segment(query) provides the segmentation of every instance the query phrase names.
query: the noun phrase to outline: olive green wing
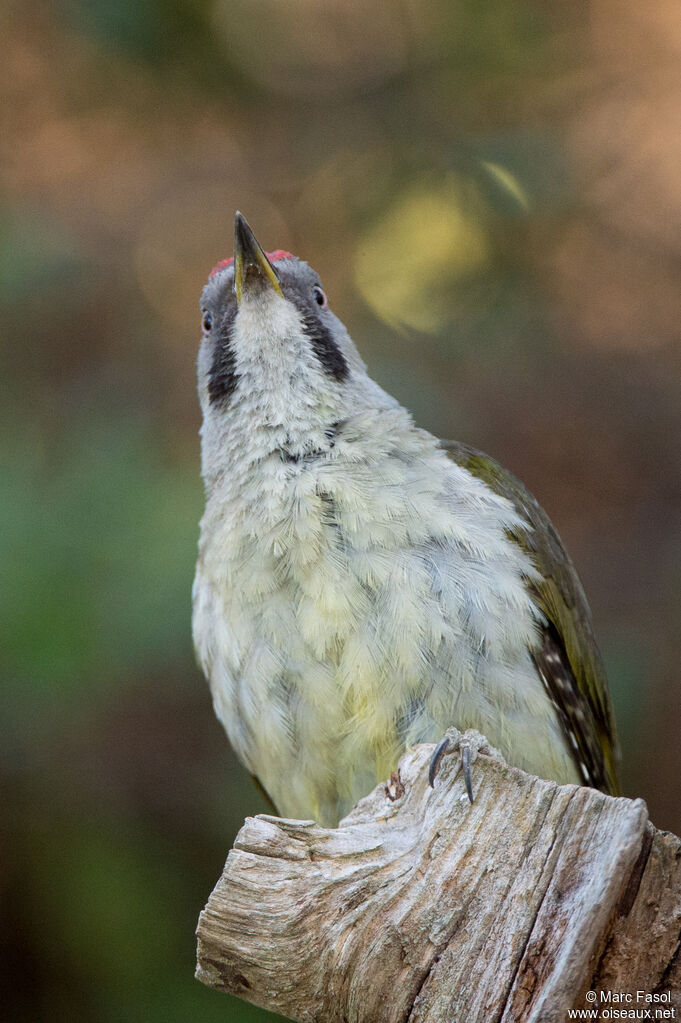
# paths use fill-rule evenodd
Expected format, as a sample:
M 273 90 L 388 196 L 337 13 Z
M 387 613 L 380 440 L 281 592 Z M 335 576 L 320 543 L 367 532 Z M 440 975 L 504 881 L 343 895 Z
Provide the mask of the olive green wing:
M 539 674 L 553 703 L 585 784 L 612 794 L 618 794 L 617 766 L 618 756 L 614 721 L 605 673 L 593 633 L 591 615 L 581 584 L 560 539 L 547 515 L 522 483 L 491 458 L 462 443 L 442 440 L 441 445 L 452 460 L 486 483 L 495 493 L 510 500 L 528 524 L 529 529 L 515 528 L 509 534 L 532 558 L 541 576 L 541 581 L 528 580 L 527 584 L 546 619 L 538 644 L 532 655 Z

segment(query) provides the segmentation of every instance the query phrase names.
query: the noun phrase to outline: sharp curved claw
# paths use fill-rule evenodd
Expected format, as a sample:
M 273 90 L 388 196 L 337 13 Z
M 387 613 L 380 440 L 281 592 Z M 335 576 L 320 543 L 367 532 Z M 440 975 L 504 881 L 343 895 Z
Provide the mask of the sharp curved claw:
M 466 790 L 470 803 L 473 804 L 474 800 L 472 786 L 472 778 L 470 756 L 470 746 L 466 743 L 462 743 L 460 748 L 462 768 L 464 776 Z
M 471 749 L 469 744 L 465 739 L 459 742 L 459 747 L 466 792 L 470 803 L 473 804 L 474 800 L 472 784 L 471 755 Z M 450 751 L 451 742 L 449 736 L 445 735 L 435 748 L 430 761 L 428 779 L 430 787 L 434 787 L 434 783 L 442 757 Z
M 430 787 L 434 787 L 434 782 L 442 757 L 448 750 L 450 743 L 449 737 L 445 736 L 438 744 L 434 751 L 430 761 L 428 778 Z

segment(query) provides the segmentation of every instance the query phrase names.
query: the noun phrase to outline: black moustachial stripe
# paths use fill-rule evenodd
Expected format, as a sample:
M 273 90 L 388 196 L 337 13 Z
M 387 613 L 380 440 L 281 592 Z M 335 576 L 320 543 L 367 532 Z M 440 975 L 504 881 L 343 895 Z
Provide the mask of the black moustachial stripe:
M 313 350 L 325 372 L 338 381 L 343 381 L 348 376 L 349 368 L 346 360 L 333 338 L 328 328 L 310 309 L 299 309 L 304 331 L 310 339 Z
M 238 379 L 235 356 L 231 342 L 231 333 L 236 314 L 236 308 L 227 314 L 220 325 L 216 338 L 212 364 L 209 375 L 208 388 L 210 403 L 214 404 L 224 401 L 229 398 L 236 388 Z

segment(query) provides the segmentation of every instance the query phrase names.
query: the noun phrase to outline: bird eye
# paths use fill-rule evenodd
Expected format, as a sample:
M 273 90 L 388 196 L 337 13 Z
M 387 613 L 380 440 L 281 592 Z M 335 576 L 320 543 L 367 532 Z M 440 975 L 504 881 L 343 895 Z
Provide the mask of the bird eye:
M 207 334 L 211 331 L 213 323 L 212 317 L 211 313 L 207 311 L 203 313 L 202 322 L 202 328 L 204 333 Z
M 315 285 L 313 289 L 313 295 L 315 300 L 320 307 L 325 308 L 328 304 L 327 298 L 325 293 L 319 285 Z

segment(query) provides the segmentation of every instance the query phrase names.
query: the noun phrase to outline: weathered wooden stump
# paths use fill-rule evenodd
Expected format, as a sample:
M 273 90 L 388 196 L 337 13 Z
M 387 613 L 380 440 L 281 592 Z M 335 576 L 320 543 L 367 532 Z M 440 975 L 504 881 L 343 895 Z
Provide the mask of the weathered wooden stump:
M 246 820 L 227 859 L 224 872 L 199 919 L 197 977 L 207 984 L 304 1023 L 464 1023 L 499 1021 L 567 1021 L 569 1008 L 612 1008 L 631 993 L 630 1007 L 671 1010 L 681 1017 L 681 841 L 652 827 L 643 801 L 608 797 L 594 790 L 544 781 L 507 766 L 477 733 L 466 733 L 473 744 L 475 802 L 471 807 L 465 795 L 458 756 L 445 756 L 433 790 L 426 779 L 433 746 L 420 746 L 402 756 L 398 785 L 377 787 L 335 829 L 263 815 Z M 642 1001 L 637 991 L 662 1001 Z

